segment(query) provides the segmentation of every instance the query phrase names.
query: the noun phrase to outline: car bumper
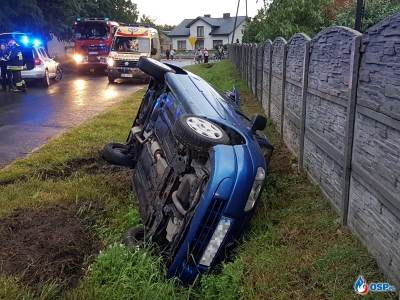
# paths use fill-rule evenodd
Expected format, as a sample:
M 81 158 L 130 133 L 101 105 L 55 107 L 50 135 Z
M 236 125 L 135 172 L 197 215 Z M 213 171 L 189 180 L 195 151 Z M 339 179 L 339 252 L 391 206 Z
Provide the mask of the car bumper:
M 219 145 L 213 148 L 211 159 L 213 168 L 209 181 L 190 224 L 189 228 L 178 251 L 177 251 L 168 271 L 168 277 L 178 276 L 184 283 L 188 284 L 192 283 L 199 274 L 207 271 L 221 260 L 224 254 L 224 249 L 241 237 L 251 215 L 252 211 L 245 213 L 244 208 L 247 202 L 254 180 L 256 171 L 259 166 L 265 168 L 265 163 L 260 155 L 252 156 L 251 151 L 246 145 L 229 146 L 223 145 Z M 226 232 L 223 236 L 223 240 L 214 257 L 208 265 L 203 265 L 201 259 L 221 220 L 229 220 L 230 224 Z
M 115 78 L 134 78 L 147 79 L 149 76 L 138 68 L 134 68 L 126 67 L 127 68 L 121 67 L 108 67 L 107 70 L 108 76 Z

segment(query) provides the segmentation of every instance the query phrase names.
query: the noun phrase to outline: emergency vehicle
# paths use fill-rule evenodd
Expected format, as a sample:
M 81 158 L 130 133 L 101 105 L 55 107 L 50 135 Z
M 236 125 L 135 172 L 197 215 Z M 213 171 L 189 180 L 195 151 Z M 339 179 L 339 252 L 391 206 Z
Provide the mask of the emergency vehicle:
M 144 25 L 132 25 L 130 26 L 122 26 L 118 27 L 115 33 L 110 53 L 107 60 L 108 65 L 107 70 L 108 78 L 110 83 L 114 83 L 117 78 L 147 78 L 149 77 L 138 68 L 138 62 L 140 57 L 150 57 L 157 60 L 161 59 L 160 52 L 161 53 L 159 35 L 157 29 Z
M 77 18 L 77 19 L 73 27 L 74 37 L 74 53 L 73 58 L 78 69 L 93 72 L 97 69 L 105 69 L 107 65 L 107 57 L 109 53 L 113 39 L 114 34 L 119 25 L 117 22 L 111 21 L 107 18 Z

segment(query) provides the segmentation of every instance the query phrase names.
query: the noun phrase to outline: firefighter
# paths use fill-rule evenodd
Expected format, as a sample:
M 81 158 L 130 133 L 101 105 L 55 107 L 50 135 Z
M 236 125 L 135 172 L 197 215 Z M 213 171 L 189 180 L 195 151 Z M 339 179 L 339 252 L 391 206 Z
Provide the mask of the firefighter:
M 8 57 L 7 70 L 11 72 L 11 79 L 12 91 L 15 92 L 26 91 L 26 86 L 25 81 L 22 79 L 21 72 L 24 69 L 23 56 L 21 48 L 13 38 L 8 43 L 9 52 Z
M 5 91 L 7 90 L 7 86 L 9 85 L 7 67 L 7 51 L 6 44 L 0 44 L 0 62 L 1 78 L 1 82 L 2 90 Z

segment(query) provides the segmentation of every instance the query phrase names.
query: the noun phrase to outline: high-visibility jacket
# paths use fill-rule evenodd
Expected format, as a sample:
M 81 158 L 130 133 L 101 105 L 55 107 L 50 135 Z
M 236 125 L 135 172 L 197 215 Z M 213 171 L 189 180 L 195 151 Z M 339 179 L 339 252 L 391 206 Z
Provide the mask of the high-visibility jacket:
M 7 69 L 11 71 L 22 71 L 24 68 L 23 60 L 23 56 L 22 51 L 19 45 L 16 44 L 10 48 L 9 49 L 8 57 Z

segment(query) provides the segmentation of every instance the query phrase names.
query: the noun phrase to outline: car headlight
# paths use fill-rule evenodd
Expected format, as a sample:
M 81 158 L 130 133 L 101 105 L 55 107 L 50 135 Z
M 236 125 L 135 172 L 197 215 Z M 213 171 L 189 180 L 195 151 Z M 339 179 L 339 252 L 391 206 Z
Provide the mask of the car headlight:
M 112 57 L 108 57 L 107 59 L 107 63 L 109 67 L 113 67 L 115 62 L 113 58 Z
M 74 54 L 73 58 L 76 63 L 78 64 L 82 63 L 83 59 L 83 56 L 80 54 Z
M 232 222 L 232 219 L 226 217 L 222 217 L 215 230 L 212 236 L 210 241 L 207 246 L 201 258 L 200 263 L 202 265 L 206 266 L 210 266 L 222 243 L 226 235 L 227 234 Z
M 245 207 L 244 210 L 246 212 L 250 211 L 254 206 L 258 198 L 262 188 L 265 177 L 265 171 L 262 167 L 258 167 L 254 182 Z

